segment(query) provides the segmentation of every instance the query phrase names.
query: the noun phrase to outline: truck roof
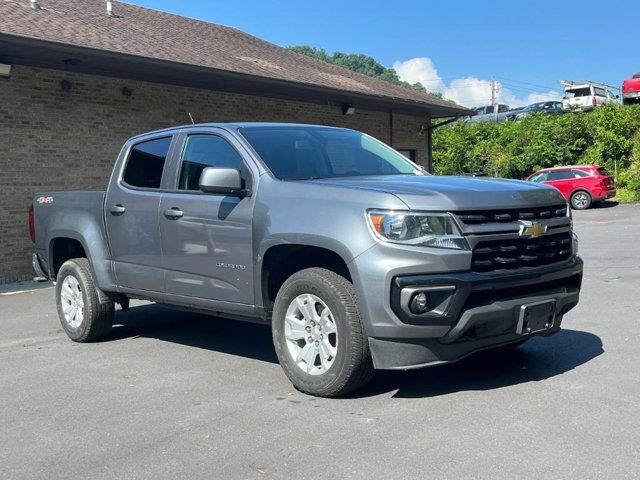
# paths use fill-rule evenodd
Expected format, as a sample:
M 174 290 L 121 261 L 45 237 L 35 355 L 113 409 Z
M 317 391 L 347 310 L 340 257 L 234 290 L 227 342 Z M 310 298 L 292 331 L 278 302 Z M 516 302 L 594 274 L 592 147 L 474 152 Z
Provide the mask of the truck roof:
M 347 130 L 346 128 L 312 124 L 311 124 L 276 122 L 208 122 L 210 123 L 185 124 L 147 132 L 141 133 L 130 138 L 129 141 L 137 138 L 160 133 L 171 133 L 182 129 L 202 127 L 215 127 L 227 129 L 236 129 L 246 127 L 272 127 L 276 126 L 297 127 L 308 127 L 329 128 Z

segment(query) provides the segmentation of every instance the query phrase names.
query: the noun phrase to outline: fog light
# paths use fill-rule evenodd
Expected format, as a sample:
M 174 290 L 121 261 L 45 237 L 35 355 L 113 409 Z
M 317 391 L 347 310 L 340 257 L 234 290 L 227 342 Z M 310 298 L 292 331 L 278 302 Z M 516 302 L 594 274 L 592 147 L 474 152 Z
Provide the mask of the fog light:
M 411 302 L 411 308 L 412 312 L 417 313 L 423 313 L 427 310 L 428 304 L 428 300 L 427 295 L 423 292 L 415 294 Z

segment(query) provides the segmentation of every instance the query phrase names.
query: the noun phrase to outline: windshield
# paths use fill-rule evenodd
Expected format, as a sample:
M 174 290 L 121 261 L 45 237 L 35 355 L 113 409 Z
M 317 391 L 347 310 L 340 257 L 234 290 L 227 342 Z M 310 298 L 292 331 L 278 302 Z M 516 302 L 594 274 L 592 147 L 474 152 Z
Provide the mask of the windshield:
M 416 175 L 422 173 L 401 154 L 368 135 L 352 130 L 307 126 L 271 126 L 267 127 L 241 127 L 240 132 L 262 159 L 277 178 L 285 180 L 354 176 L 408 174 Z
M 540 110 L 542 109 L 544 104 L 542 103 L 535 103 L 537 104 L 532 104 L 528 106 L 523 110 L 527 111 L 535 111 Z

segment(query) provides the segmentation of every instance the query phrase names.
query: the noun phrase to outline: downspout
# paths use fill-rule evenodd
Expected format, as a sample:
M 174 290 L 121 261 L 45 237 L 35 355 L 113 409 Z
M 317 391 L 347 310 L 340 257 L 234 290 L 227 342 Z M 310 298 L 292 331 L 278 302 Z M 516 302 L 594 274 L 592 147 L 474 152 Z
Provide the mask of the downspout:
M 389 146 L 393 148 L 393 111 L 391 108 L 389 111 Z
M 435 129 L 446 125 L 454 122 L 460 118 L 460 115 L 456 115 L 456 116 L 443 121 L 436 124 L 435 125 L 430 123 L 427 129 L 428 153 L 428 161 L 427 170 L 429 173 L 433 173 L 433 149 L 432 134 Z

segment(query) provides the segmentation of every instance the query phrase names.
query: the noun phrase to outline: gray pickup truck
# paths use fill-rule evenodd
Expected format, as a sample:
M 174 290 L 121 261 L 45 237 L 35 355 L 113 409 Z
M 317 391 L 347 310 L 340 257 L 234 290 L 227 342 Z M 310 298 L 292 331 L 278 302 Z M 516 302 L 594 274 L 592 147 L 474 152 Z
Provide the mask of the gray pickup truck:
M 363 133 L 347 129 L 293 124 L 238 123 L 193 125 L 158 131 L 130 138 L 122 148 L 106 191 L 45 192 L 36 194 L 29 222 L 35 245 L 33 264 L 38 276 L 56 280 L 57 308 L 63 328 L 72 340 L 83 342 L 99 339 L 111 330 L 116 303 L 126 312 L 131 297 L 228 318 L 258 321 L 271 325 L 276 353 L 287 376 L 297 388 L 312 395 L 337 396 L 366 384 L 376 369 L 411 369 L 455 361 L 484 348 L 517 346 L 535 335 L 551 335 L 559 330 L 563 316 L 578 303 L 583 270 L 568 204 L 553 187 L 521 181 L 432 176 L 383 143 Z

